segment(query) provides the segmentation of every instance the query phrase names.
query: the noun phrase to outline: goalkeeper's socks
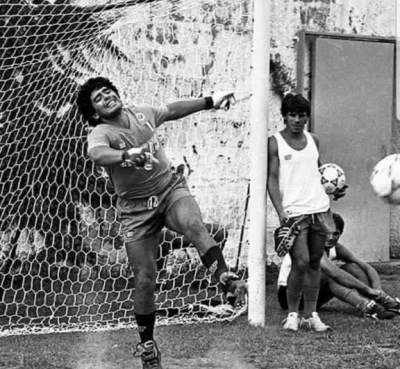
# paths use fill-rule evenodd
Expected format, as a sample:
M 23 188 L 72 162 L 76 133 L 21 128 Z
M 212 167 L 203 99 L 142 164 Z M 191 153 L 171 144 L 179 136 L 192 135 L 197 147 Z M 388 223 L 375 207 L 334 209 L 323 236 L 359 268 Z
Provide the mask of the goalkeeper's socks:
M 225 262 L 225 260 L 221 250 L 218 246 L 212 246 L 201 258 L 202 262 L 207 269 L 208 269 L 211 274 L 215 275 L 219 282 L 220 279 L 220 275 L 224 272 L 228 271 L 228 268 Z
M 141 342 L 145 342 L 153 340 L 155 322 L 156 318 L 156 315 L 154 311 L 153 313 L 147 314 L 136 314 L 135 312 L 135 316 L 138 328 L 138 332 L 141 340 Z

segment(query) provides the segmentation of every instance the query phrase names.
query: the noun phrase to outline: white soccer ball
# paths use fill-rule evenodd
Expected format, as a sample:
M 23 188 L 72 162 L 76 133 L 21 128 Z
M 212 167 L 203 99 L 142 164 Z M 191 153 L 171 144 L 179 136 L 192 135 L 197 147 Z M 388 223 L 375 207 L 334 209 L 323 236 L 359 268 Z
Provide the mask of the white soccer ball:
M 346 179 L 345 174 L 342 168 L 336 164 L 332 163 L 328 163 L 321 166 L 319 170 L 321 177 L 321 182 L 327 194 L 333 194 L 337 190 L 342 189 L 346 184 Z
M 392 204 L 400 204 L 400 154 L 392 154 L 379 161 L 376 165 L 371 175 L 370 180 L 371 185 L 373 189 L 377 196 L 386 202 Z

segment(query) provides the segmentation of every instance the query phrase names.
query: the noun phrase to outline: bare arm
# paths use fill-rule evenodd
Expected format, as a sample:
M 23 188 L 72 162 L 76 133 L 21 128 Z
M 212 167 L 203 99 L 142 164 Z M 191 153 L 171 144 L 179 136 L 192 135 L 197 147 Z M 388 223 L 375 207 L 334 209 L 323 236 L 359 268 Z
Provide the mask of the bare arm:
M 188 100 L 179 101 L 167 104 L 168 112 L 165 120 L 167 121 L 176 120 L 197 112 L 198 112 L 207 108 L 206 101 L 203 97 L 198 99 Z
M 336 249 L 337 256 L 340 260 L 357 264 L 366 274 L 371 284 L 372 288 L 377 289 L 382 289 L 380 277 L 377 271 L 373 267 L 363 260 L 358 257 L 350 250 L 343 245 L 338 243 Z
M 274 207 L 277 212 L 281 224 L 286 215 L 283 210 L 282 205 L 282 200 L 279 188 L 279 166 L 278 147 L 276 138 L 273 136 L 268 139 L 268 165 L 267 186 L 268 192 L 271 200 Z
M 349 288 L 355 289 L 364 294 L 370 296 L 374 296 L 375 292 L 368 286 L 353 276 L 349 273 L 345 271 L 340 268 L 329 259 L 325 253 L 321 260 L 321 271 L 330 278 L 337 282 L 339 284 L 345 286 Z
M 107 166 L 119 163 L 122 163 L 124 150 L 116 150 L 104 145 L 105 146 L 97 146 L 91 149 L 88 154 L 95 164 L 102 166 Z
M 318 137 L 313 133 L 310 132 L 311 135 L 314 140 L 315 143 L 317 147 L 319 153 L 318 164 L 319 168 L 322 164 L 320 154 L 320 145 Z
M 343 188 L 335 190 L 335 191 L 332 198 L 335 201 L 345 196 L 346 194 L 346 190 L 348 187 L 346 184 Z M 320 151 L 319 149 L 320 145 L 318 137 L 315 134 L 311 133 L 310 133 L 312 136 L 314 140 L 318 150 L 318 151 L 320 155 Z M 322 163 L 321 156 L 319 155 L 318 163 L 318 167 L 321 167 Z
M 165 121 L 176 120 L 192 114 L 202 110 L 214 108 L 215 109 L 229 109 L 230 105 L 232 105 L 236 102 L 233 92 L 225 92 L 215 92 L 212 96 L 208 97 L 188 100 L 184 100 L 171 103 L 166 105 L 168 112 Z

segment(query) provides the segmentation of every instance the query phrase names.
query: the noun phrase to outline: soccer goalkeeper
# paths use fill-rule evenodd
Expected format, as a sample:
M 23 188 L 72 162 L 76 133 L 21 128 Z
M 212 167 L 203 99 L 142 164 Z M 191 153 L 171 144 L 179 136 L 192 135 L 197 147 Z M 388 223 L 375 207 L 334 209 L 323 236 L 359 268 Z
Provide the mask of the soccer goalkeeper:
M 226 109 L 236 102 L 233 93 L 216 93 L 211 97 L 179 101 L 157 107 L 147 105 L 127 107 L 123 105 L 118 90 L 111 81 L 103 77 L 95 77 L 85 82 L 78 91 L 77 106 L 83 117 L 93 128 L 88 137 L 88 154 L 95 164 L 103 166 L 111 179 L 117 195 L 117 210 L 122 226 L 127 254 L 135 276 L 134 311 L 140 337 L 136 352 L 141 357 L 143 368 L 161 368 L 161 355 L 154 340 L 153 334 L 156 319 L 154 298 L 156 283 L 156 255 L 160 233 L 163 226 L 183 235 L 194 244 L 204 265 L 216 277 L 225 293 L 229 292 L 237 296 L 236 304 L 241 304 L 247 296 L 247 285 L 228 269 L 221 250 L 211 237 L 203 222 L 198 204 L 191 195 L 183 175 L 172 171 L 170 163 L 157 136 L 157 128 L 166 121 L 176 120 L 205 109 Z

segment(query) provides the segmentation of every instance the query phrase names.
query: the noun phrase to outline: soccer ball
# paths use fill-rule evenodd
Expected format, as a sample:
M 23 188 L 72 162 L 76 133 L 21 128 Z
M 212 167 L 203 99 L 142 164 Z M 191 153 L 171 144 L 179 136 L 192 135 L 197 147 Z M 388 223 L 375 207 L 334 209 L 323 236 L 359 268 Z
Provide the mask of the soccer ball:
M 321 166 L 319 170 L 321 177 L 321 182 L 327 194 L 333 194 L 337 190 L 342 189 L 346 184 L 346 179 L 345 174 L 342 168 L 336 164 L 332 163 L 328 163 Z
M 390 204 L 400 204 L 400 154 L 392 154 L 379 161 L 376 165 L 371 175 L 370 180 L 371 185 L 373 189 L 377 196 L 386 202 Z

